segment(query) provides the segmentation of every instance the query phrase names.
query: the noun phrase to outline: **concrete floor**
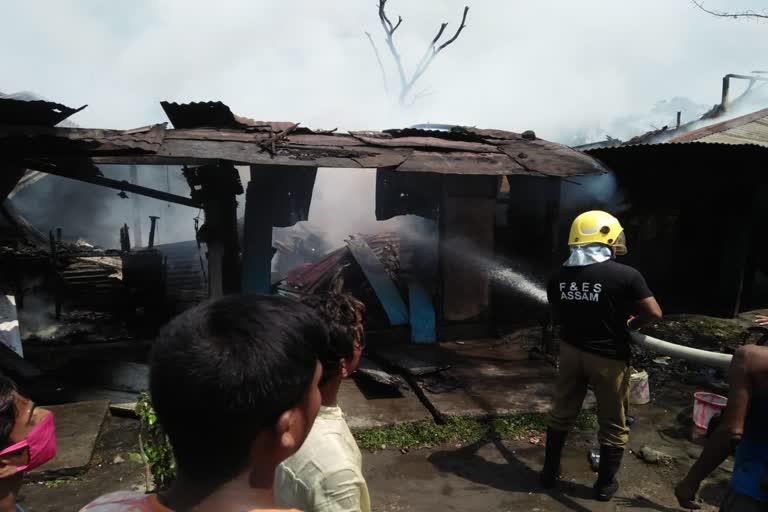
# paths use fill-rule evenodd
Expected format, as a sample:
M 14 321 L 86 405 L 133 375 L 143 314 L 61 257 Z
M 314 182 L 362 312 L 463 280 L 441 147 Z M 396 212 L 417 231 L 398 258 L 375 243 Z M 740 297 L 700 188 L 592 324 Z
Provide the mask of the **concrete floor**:
M 478 340 L 474 341 L 446 343 L 432 346 L 413 347 L 412 352 L 422 358 L 444 362 L 452 366 L 440 374 L 456 382 L 459 387 L 453 391 L 437 393 L 426 392 L 427 397 L 443 415 L 468 415 L 472 416 L 505 415 L 526 412 L 545 412 L 549 405 L 549 391 L 555 375 L 555 369 L 544 362 L 530 360 L 527 351 L 518 343 L 501 342 L 497 340 Z
M 369 391 L 366 387 L 358 385 L 353 379 L 348 379 L 342 382 L 339 397 L 339 405 L 345 413 L 346 419 L 351 429 L 355 430 L 386 426 L 396 423 L 407 423 L 431 419 L 432 417 L 413 392 L 408 389 L 402 389 L 384 394 L 380 389 Z
M 32 471 L 29 476 L 33 479 L 46 478 L 51 478 L 76 475 L 85 470 L 91 461 L 97 441 L 108 413 L 109 402 L 103 400 L 74 403 L 47 407 L 54 415 L 57 444 L 57 453 L 55 458 L 40 468 Z

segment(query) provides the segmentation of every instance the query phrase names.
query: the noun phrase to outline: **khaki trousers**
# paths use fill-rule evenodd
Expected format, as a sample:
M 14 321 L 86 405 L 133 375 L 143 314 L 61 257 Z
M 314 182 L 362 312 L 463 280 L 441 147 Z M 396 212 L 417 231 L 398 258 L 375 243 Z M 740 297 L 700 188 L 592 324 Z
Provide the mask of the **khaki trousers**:
M 623 449 L 628 441 L 629 429 L 626 425 L 626 415 L 628 411 L 630 372 L 627 362 L 612 359 L 592 354 L 578 349 L 564 342 L 560 342 L 560 363 L 559 372 L 554 392 L 554 399 L 548 422 L 549 427 L 556 430 L 569 431 L 573 426 L 579 415 L 589 384 L 596 395 L 599 429 L 598 438 L 601 445 L 608 445 Z

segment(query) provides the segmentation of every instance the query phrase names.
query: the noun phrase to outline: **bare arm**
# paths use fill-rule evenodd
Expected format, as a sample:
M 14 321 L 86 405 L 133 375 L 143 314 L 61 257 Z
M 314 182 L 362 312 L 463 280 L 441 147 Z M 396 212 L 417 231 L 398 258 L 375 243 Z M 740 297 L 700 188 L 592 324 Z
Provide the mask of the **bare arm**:
M 752 388 L 749 365 L 755 346 L 746 346 L 738 349 L 735 353 L 729 369 L 729 383 L 730 389 L 727 406 L 720 424 L 708 440 L 700 457 L 691 468 L 686 476 L 675 489 L 675 493 L 680 505 L 686 508 L 699 508 L 694 500 L 702 481 L 706 478 L 730 455 L 742 436 L 752 394 Z
M 659 321 L 662 317 L 662 311 L 654 296 L 652 296 L 637 302 L 635 307 L 637 315 L 628 322 L 628 327 L 633 330 L 640 329 Z

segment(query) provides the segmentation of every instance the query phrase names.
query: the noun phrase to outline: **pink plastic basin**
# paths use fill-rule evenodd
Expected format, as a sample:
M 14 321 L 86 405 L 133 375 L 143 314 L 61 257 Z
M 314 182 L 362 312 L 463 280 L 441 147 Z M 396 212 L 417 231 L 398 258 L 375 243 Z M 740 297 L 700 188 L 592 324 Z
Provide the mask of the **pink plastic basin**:
M 706 430 L 712 417 L 717 413 L 722 411 L 726 406 L 728 401 L 727 398 L 713 393 L 703 392 L 696 392 L 694 395 L 694 400 L 693 419 L 695 424 L 698 428 Z

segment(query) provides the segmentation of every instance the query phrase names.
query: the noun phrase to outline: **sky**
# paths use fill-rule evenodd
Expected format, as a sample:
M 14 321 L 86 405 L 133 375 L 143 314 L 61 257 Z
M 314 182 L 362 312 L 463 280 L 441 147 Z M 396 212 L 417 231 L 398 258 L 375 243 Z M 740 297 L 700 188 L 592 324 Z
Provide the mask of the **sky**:
M 385 94 L 379 69 L 364 31 L 371 32 L 390 71 L 390 84 L 396 83 L 374 0 L 222 0 L 215 2 L 192 0 L 136 0 L 129 2 L 82 0 L 3 0 L 0 22 L 0 91 L 9 93 L 27 90 L 73 107 L 90 105 L 71 120 L 85 127 L 128 128 L 166 121 L 158 101 L 222 100 L 236 113 L 261 120 L 292 121 L 317 129 L 384 129 L 428 122 L 458 124 L 516 131 L 534 129 L 538 136 L 568 143 L 577 135 L 589 134 L 588 139 L 621 132 L 616 120 L 632 118 L 633 130 L 647 130 L 673 113 L 658 114 L 659 103 L 681 98 L 694 107 L 688 117 L 719 102 L 722 75 L 768 68 L 768 23 L 714 18 L 696 9 L 689 0 L 536 0 L 389 0 L 388 11 L 393 19 L 400 15 L 405 19 L 395 38 L 407 69 L 413 69 L 442 21 L 450 23 L 445 34 L 455 31 L 465 2 L 471 6 L 467 27 L 459 39 L 436 58 L 420 83 L 430 93 L 406 109 Z M 752 0 L 709 0 L 709 8 L 760 8 L 764 2 Z

